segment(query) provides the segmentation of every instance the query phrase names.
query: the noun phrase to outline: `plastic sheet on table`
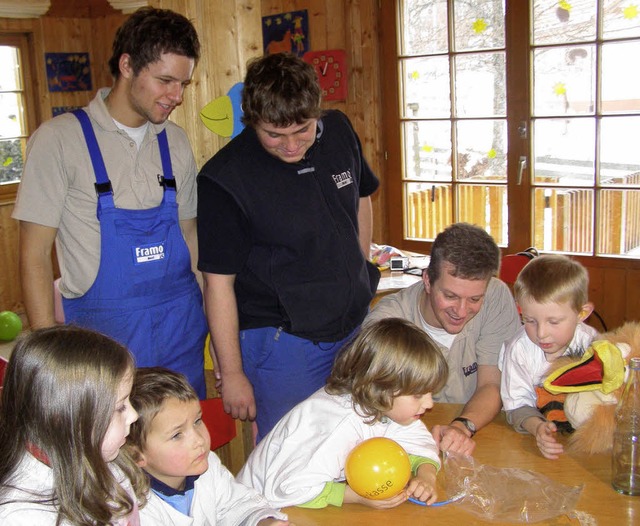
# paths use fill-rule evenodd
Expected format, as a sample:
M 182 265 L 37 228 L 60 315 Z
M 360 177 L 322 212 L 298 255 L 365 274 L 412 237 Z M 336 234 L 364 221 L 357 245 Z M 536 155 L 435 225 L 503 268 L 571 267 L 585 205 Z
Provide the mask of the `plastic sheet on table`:
M 444 465 L 446 480 L 447 495 L 463 496 L 452 504 L 487 521 L 533 523 L 564 515 L 578 519 L 585 526 L 589 525 L 589 517 L 580 518 L 580 513 L 574 510 L 584 486 L 568 486 L 557 482 L 537 472 L 516 468 L 497 468 L 492 466 L 479 464 L 471 457 L 446 452 Z

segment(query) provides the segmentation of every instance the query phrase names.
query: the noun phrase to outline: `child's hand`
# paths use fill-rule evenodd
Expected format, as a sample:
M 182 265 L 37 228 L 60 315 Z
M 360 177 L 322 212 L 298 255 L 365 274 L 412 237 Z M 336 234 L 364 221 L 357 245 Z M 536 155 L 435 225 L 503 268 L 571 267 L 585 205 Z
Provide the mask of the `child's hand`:
M 416 477 L 412 478 L 409 483 L 406 490 L 408 497 L 412 497 L 428 504 L 432 504 L 437 500 L 436 481 L 436 470 L 434 466 L 430 464 L 422 464 L 418 469 Z
M 562 444 L 558 443 L 555 438 L 555 434 L 557 431 L 556 425 L 552 422 L 548 421 L 543 421 L 536 427 L 535 432 L 536 442 L 539 449 L 544 457 L 550 459 L 557 459 L 564 450 Z
M 396 507 L 406 501 L 408 497 L 406 489 L 402 491 L 397 495 L 388 499 L 380 500 L 376 500 L 368 499 L 359 495 L 351 488 L 347 484 L 343 503 L 357 503 L 376 509 L 388 509 Z

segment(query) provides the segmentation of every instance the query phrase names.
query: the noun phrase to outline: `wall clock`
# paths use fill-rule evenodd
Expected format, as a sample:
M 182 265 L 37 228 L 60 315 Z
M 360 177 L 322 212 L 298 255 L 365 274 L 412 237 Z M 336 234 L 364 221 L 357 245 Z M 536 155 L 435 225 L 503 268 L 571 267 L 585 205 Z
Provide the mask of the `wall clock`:
M 322 96 L 324 100 L 346 100 L 347 96 L 347 79 L 346 56 L 345 50 L 337 49 L 333 50 L 310 51 L 304 54 L 302 58 L 314 67 L 316 71 L 322 91 Z

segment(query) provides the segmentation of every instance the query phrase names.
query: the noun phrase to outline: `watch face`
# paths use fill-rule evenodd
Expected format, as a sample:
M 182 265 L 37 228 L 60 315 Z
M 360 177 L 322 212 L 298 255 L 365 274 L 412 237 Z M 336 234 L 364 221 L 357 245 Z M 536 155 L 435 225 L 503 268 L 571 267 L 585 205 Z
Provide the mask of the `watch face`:
M 322 96 L 324 100 L 346 100 L 347 94 L 346 59 L 346 52 L 343 50 L 327 50 L 323 51 L 315 51 L 307 52 L 302 59 L 311 64 L 315 69 L 322 92 Z
M 459 417 L 452 420 L 461 422 L 472 435 L 476 433 L 476 427 L 474 423 L 470 420 L 464 417 Z

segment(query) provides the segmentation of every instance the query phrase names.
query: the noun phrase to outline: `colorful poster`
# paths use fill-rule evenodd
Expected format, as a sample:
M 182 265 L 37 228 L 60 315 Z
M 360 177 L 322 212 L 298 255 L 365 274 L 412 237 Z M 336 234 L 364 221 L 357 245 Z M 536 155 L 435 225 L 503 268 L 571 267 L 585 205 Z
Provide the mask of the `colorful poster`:
M 89 59 L 89 53 L 45 53 L 45 59 L 48 88 L 50 92 L 87 91 L 92 90 L 91 73 Z
M 308 29 L 308 17 L 307 10 L 300 10 L 263 17 L 262 21 L 264 53 L 268 55 L 281 52 L 290 52 L 302 57 L 306 51 L 310 49 Z

